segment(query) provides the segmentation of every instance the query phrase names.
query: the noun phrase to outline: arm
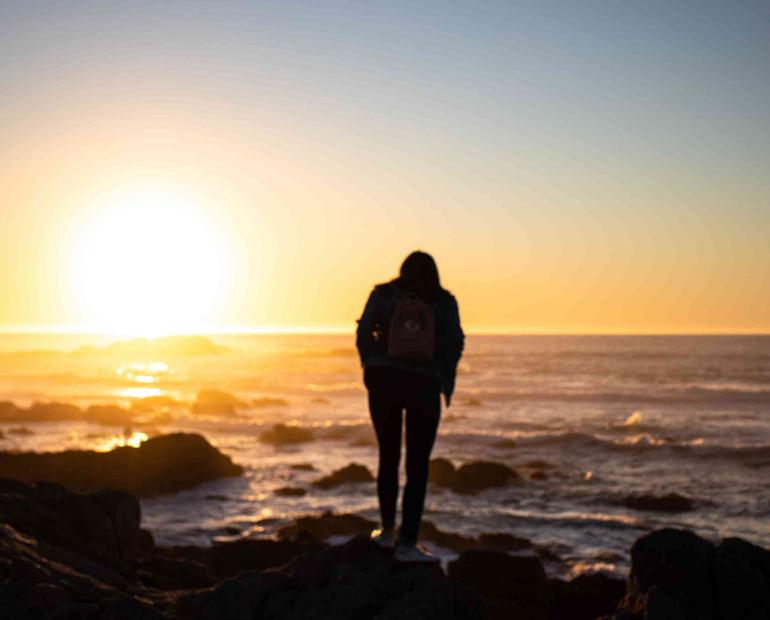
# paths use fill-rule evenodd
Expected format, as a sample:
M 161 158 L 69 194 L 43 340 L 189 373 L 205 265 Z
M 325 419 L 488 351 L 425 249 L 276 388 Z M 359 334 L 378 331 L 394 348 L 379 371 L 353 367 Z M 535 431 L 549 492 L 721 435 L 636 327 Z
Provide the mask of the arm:
M 369 355 L 375 343 L 375 330 L 377 318 L 378 295 L 376 291 L 372 291 L 365 305 L 361 318 L 357 321 L 356 340 L 356 345 L 362 366 Z

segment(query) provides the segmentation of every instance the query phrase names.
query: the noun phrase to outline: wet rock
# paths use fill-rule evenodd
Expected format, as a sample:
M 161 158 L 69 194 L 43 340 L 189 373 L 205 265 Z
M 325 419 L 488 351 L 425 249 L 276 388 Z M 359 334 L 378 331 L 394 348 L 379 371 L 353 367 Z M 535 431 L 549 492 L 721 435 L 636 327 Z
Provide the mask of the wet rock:
M 352 463 L 338 470 L 336 470 L 329 475 L 323 477 L 312 483 L 322 489 L 330 489 L 346 483 L 352 483 L 373 482 L 374 478 L 367 468 L 363 465 L 356 463 Z
M 33 584 L 26 592 L 27 604 L 28 608 L 40 611 L 45 611 L 67 605 L 72 602 L 72 597 L 64 588 L 54 583 L 44 583 Z
M 275 490 L 274 493 L 275 495 L 287 497 L 300 497 L 306 495 L 306 490 L 302 488 L 298 487 L 282 487 Z
M 477 461 L 462 465 L 457 471 L 453 479 L 451 488 L 457 492 L 466 493 L 473 493 L 495 487 L 503 486 L 513 481 L 520 481 L 520 477 L 514 470 L 504 464 L 486 461 Z
M 272 429 L 263 432 L 260 436 L 261 442 L 276 444 L 295 444 L 313 441 L 315 437 L 312 430 L 298 426 L 291 426 L 283 424 L 275 424 Z
M 198 415 L 227 416 L 235 415 L 238 409 L 249 405 L 229 393 L 213 389 L 199 391 L 191 410 L 193 414 Z
M 346 536 L 367 535 L 377 527 L 376 522 L 354 514 L 337 514 L 330 512 L 326 512 L 321 515 L 306 516 L 297 518 L 292 524 L 279 528 L 278 537 L 283 540 L 296 540 L 305 538 L 322 541 L 334 536 Z
M 430 460 L 429 467 L 429 481 L 439 486 L 447 487 L 453 485 L 456 469 L 451 461 L 445 458 L 435 458 Z
M 539 559 L 532 556 L 515 556 L 488 550 L 473 549 L 460 554 L 459 558 L 449 564 L 449 577 L 479 592 L 490 605 L 490 609 L 498 609 L 494 614 L 501 617 L 510 610 L 515 612 L 511 617 L 548 619 L 548 585 L 544 569 Z
M 267 595 L 288 580 L 282 573 L 249 571 L 227 580 L 212 588 L 181 595 L 176 601 L 176 612 L 179 617 L 194 620 L 252 620 L 257 614 Z
M 132 412 L 117 405 L 92 405 L 86 410 L 84 415 L 85 419 L 92 423 L 107 426 L 125 427 L 131 423 L 133 418 Z
M 713 618 L 717 606 L 712 581 L 712 564 L 717 550 L 713 544 L 688 531 L 667 528 L 659 530 L 638 539 L 631 548 L 631 570 L 628 582 L 628 590 L 622 605 L 625 610 L 633 614 L 645 616 L 653 589 L 657 590 L 655 606 L 680 610 L 686 619 Z
M 306 463 L 298 463 L 290 465 L 290 469 L 296 471 L 316 471 L 316 468 L 312 464 Z
M 639 495 L 631 495 L 624 498 L 621 503 L 626 507 L 636 510 L 643 511 L 652 511 L 674 513 L 691 511 L 695 509 L 695 503 L 690 499 L 676 493 L 669 493 L 667 494 L 658 496 L 649 494 Z
M 479 537 L 478 542 L 478 546 L 485 549 L 502 552 L 514 552 L 533 548 L 533 543 L 527 539 L 504 533 L 482 533 Z
M 600 573 L 582 574 L 569 582 L 558 580 L 549 580 L 550 597 L 552 601 L 550 608 L 550 620 L 594 620 L 598 617 L 613 613 L 624 595 L 625 591 L 625 582 L 621 579 L 616 578 Z
M 244 471 L 228 457 L 217 450 L 202 435 L 177 433 L 152 438 L 141 444 L 139 448 L 121 447 L 105 453 L 89 451 L 67 451 L 55 453 L 0 453 L 0 476 L 31 482 L 46 480 L 57 482 L 73 490 L 90 491 L 107 488 L 125 491 L 140 496 L 149 496 L 177 491 L 195 486 L 205 481 L 239 475 Z

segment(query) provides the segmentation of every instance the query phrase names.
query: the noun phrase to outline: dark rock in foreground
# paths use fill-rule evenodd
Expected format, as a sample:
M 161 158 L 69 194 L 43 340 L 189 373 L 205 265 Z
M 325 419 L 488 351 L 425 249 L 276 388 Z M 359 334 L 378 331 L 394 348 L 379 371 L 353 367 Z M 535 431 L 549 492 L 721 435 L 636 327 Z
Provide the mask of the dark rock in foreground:
M 138 448 L 122 447 L 103 453 L 91 451 L 66 451 L 53 453 L 0 453 L 0 476 L 32 483 L 44 480 L 56 482 L 74 490 L 83 491 L 93 491 L 104 488 L 116 489 L 140 496 L 148 496 L 178 491 L 189 488 L 208 480 L 240 475 L 243 470 L 228 457 L 217 450 L 202 435 L 178 433 L 155 437 L 141 444 Z
M 373 524 L 361 516 L 328 514 L 300 519 L 280 532 L 280 540 L 246 539 L 203 547 L 155 547 L 151 536 L 140 527 L 140 505 L 133 496 L 112 490 L 80 495 L 50 482 L 31 486 L 15 480 L 0 479 L 0 617 L 13 619 L 40 618 L 172 620 L 181 619 L 253 620 L 330 618 L 344 620 L 424 618 L 454 620 L 508 619 L 529 620 L 592 620 L 617 608 L 614 620 L 750 620 L 770 617 L 770 552 L 739 539 L 725 539 L 717 546 L 687 531 L 660 530 L 639 539 L 632 548 L 632 569 L 624 599 L 624 582 L 602 574 L 584 574 L 568 582 L 549 578 L 535 555 L 512 556 L 502 550 L 525 550 L 529 541 L 504 534 L 487 534 L 476 540 L 449 533 L 440 534 L 468 546 L 450 566 L 448 579 L 438 566 L 400 566 L 368 542 L 366 534 Z M 328 546 L 321 540 L 331 534 L 361 533 L 340 546 Z
M 676 493 L 669 493 L 661 496 L 651 495 L 631 495 L 624 498 L 621 503 L 626 507 L 641 511 L 652 511 L 674 513 L 691 511 L 695 509 L 695 503 L 690 499 Z
M 352 463 L 338 470 L 336 470 L 330 474 L 315 481 L 313 484 L 322 489 L 330 489 L 346 483 L 373 482 L 374 478 L 367 468 L 363 465 L 356 463 Z
M 770 617 L 770 552 L 738 538 L 726 538 L 716 545 L 688 531 L 666 528 L 637 539 L 631 550 L 631 568 L 627 592 L 620 609 L 621 613 L 613 617 L 619 620 L 629 618 L 636 620 L 662 618 L 690 620 L 702 619 L 725 620 L 751 620 Z

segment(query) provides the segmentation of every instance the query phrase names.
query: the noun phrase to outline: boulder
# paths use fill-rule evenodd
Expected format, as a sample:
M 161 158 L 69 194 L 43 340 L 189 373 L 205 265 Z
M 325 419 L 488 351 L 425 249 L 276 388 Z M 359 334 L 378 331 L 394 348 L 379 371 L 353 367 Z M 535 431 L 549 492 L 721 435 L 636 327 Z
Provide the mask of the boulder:
M 274 490 L 274 494 L 279 496 L 290 497 L 301 497 L 306 494 L 306 490 L 300 487 L 282 487 Z
M 716 549 L 713 544 L 688 531 L 666 528 L 639 538 L 631 548 L 631 568 L 625 605 L 631 612 L 636 613 L 647 606 L 647 597 L 654 587 L 672 600 L 685 613 L 684 618 L 713 618 L 716 604 L 712 587 L 712 565 Z
M 513 481 L 521 481 L 520 476 L 512 469 L 504 464 L 486 461 L 477 461 L 462 465 L 457 471 L 450 486 L 454 491 L 462 493 L 473 493 L 491 488 L 503 486 Z
M 336 470 L 329 475 L 323 477 L 312 483 L 322 489 L 331 489 L 346 483 L 352 483 L 373 482 L 374 478 L 366 466 L 356 463 L 352 463 L 338 470 Z
M 551 602 L 550 611 L 550 620 L 594 620 L 598 617 L 613 613 L 624 595 L 625 591 L 625 582 L 620 579 L 598 572 L 579 575 L 569 582 L 558 580 L 550 580 L 549 585 Z
M 294 444 L 310 442 L 314 440 L 314 435 L 312 430 L 298 426 L 293 426 L 282 424 L 275 424 L 272 428 L 263 432 L 260 436 L 261 442 L 276 444 Z
M 695 510 L 695 503 L 690 499 L 674 492 L 663 495 L 644 494 L 636 495 L 630 495 L 624 498 L 621 502 L 624 506 L 635 510 L 644 511 L 652 511 L 674 513 L 690 511 Z
M 478 549 L 472 549 L 461 553 L 458 559 L 449 563 L 449 577 L 479 592 L 490 604 L 491 609 L 498 608 L 500 617 L 509 610 L 517 612 L 512 617 L 548 619 L 548 585 L 545 572 L 539 558 L 532 556 L 512 556 L 505 553 Z
M 429 467 L 429 481 L 434 484 L 444 487 L 452 486 L 456 472 L 456 469 L 454 465 L 450 460 L 443 458 L 435 458 L 430 460 Z
M 236 410 L 247 406 L 247 404 L 231 394 L 215 389 L 208 389 L 199 391 L 191 410 L 194 415 L 228 416 L 236 415 Z
M 105 453 L 75 450 L 49 453 L 0 453 L 0 475 L 28 482 L 54 481 L 76 491 L 93 491 L 105 488 L 120 490 L 140 496 L 149 496 L 177 491 L 192 487 L 205 481 L 241 474 L 243 470 L 228 457 L 220 452 L 201 435 L 178 433 L 151 438 L 137 447 L 120 447 Z

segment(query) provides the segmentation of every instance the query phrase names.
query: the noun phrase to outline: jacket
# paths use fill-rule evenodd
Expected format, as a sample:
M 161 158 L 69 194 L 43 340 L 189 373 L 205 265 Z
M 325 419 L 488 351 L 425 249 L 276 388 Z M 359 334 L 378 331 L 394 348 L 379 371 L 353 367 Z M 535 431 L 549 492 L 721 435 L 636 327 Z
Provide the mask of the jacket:
M 461 326 L 457 301 L 453 295 L 444 289 L 432 306 L 434 312 L 436 331 L 436 346 L 432 360 L 418 363 L 399 362 L 388 357 L 383 336 L 383 324 L 390 319 L 396 300 L 392 282 L 375 286 L 366 303 L 361 318 L 357 321 L 356 344 L 362 366 L 390 366 L 430 375 L 438 381 L 441 391 L 445 395 L 446 406 L 450 405 L 455 383 L 457 366 L 464 348 L 464 333 Z

